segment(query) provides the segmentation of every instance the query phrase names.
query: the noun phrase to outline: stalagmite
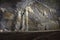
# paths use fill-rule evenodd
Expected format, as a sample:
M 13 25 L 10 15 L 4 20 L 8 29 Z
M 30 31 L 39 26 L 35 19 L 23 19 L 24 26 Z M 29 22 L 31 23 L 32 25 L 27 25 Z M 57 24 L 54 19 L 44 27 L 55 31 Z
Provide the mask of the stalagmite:
M 28 8 L 26 8 L 26 13 L 25 14 L 26 20 L 25 18 L 26 24 L 25 23 L 26 27 L 25 25 L 26 29 L 27 32 L 29 28 L 28 27 Z
M 16 23 L 17 22 L 15 26 L 16 27 L 15 31 L 19 31 L 21 29 L 19 29 L 21 25 L 21 11 L 19 9 L 17 13 L 18 15 L 16 21 L 17 19 Z
M 21 12 L 21 21 L 22 21 L 21 25 L 22 25 L 21 31 L 25 31 L 25 14 L 24 10 L 22 14 Z

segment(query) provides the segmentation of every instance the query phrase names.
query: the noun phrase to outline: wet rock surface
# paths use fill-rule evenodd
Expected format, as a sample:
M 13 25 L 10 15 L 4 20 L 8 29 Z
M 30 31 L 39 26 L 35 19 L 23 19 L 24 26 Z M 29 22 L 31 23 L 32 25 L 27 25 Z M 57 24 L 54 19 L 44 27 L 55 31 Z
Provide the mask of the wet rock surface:
M 1 2 L 0 6 L 0 10 L 2 10 L 2 14 L 1 13 L 0 11 L 1 16 L 2 15 L 3 15 L 2 19 L 0 16 L 0 21 L 1 19 L 0 24 L 1 25 L 0 28 L 1 26 L 0 30 L 2 27 L 2 30 L 7 31 L 13 31 L 11 30 L 16 31 L 20 30 L 19 31 L 21 30 L 24 31 L 28 30 L 29 31 L 34 31 L 47 30 L 56 30 L 60 29 L 60 27 L 58 26 L 60 26 L 59 23 L 60 25 L 60 21 L 59 18 L 57 14 L 58 14 L 58 9 L 60 8 L 57 8 L 59 4 L 56 2 L 56 0 L 55 1 L 51 0 L 47 1 L 49 0 L 44 0 L 46 1 L 42 0 L 44 1 L 39 0 L 41 1 L 37 0 L 39 1 L 35 0 L 31 1 L 33 0 L 23 0 L 19 1 L 17 0 L 13 1 L 11 0 L 11 2 L 10 2 L 7 0 L 4 1 L 2 0 L 1 0 L 0 4 Z M 51 4 L 52 4 L 52 5 L 51 6 Z

